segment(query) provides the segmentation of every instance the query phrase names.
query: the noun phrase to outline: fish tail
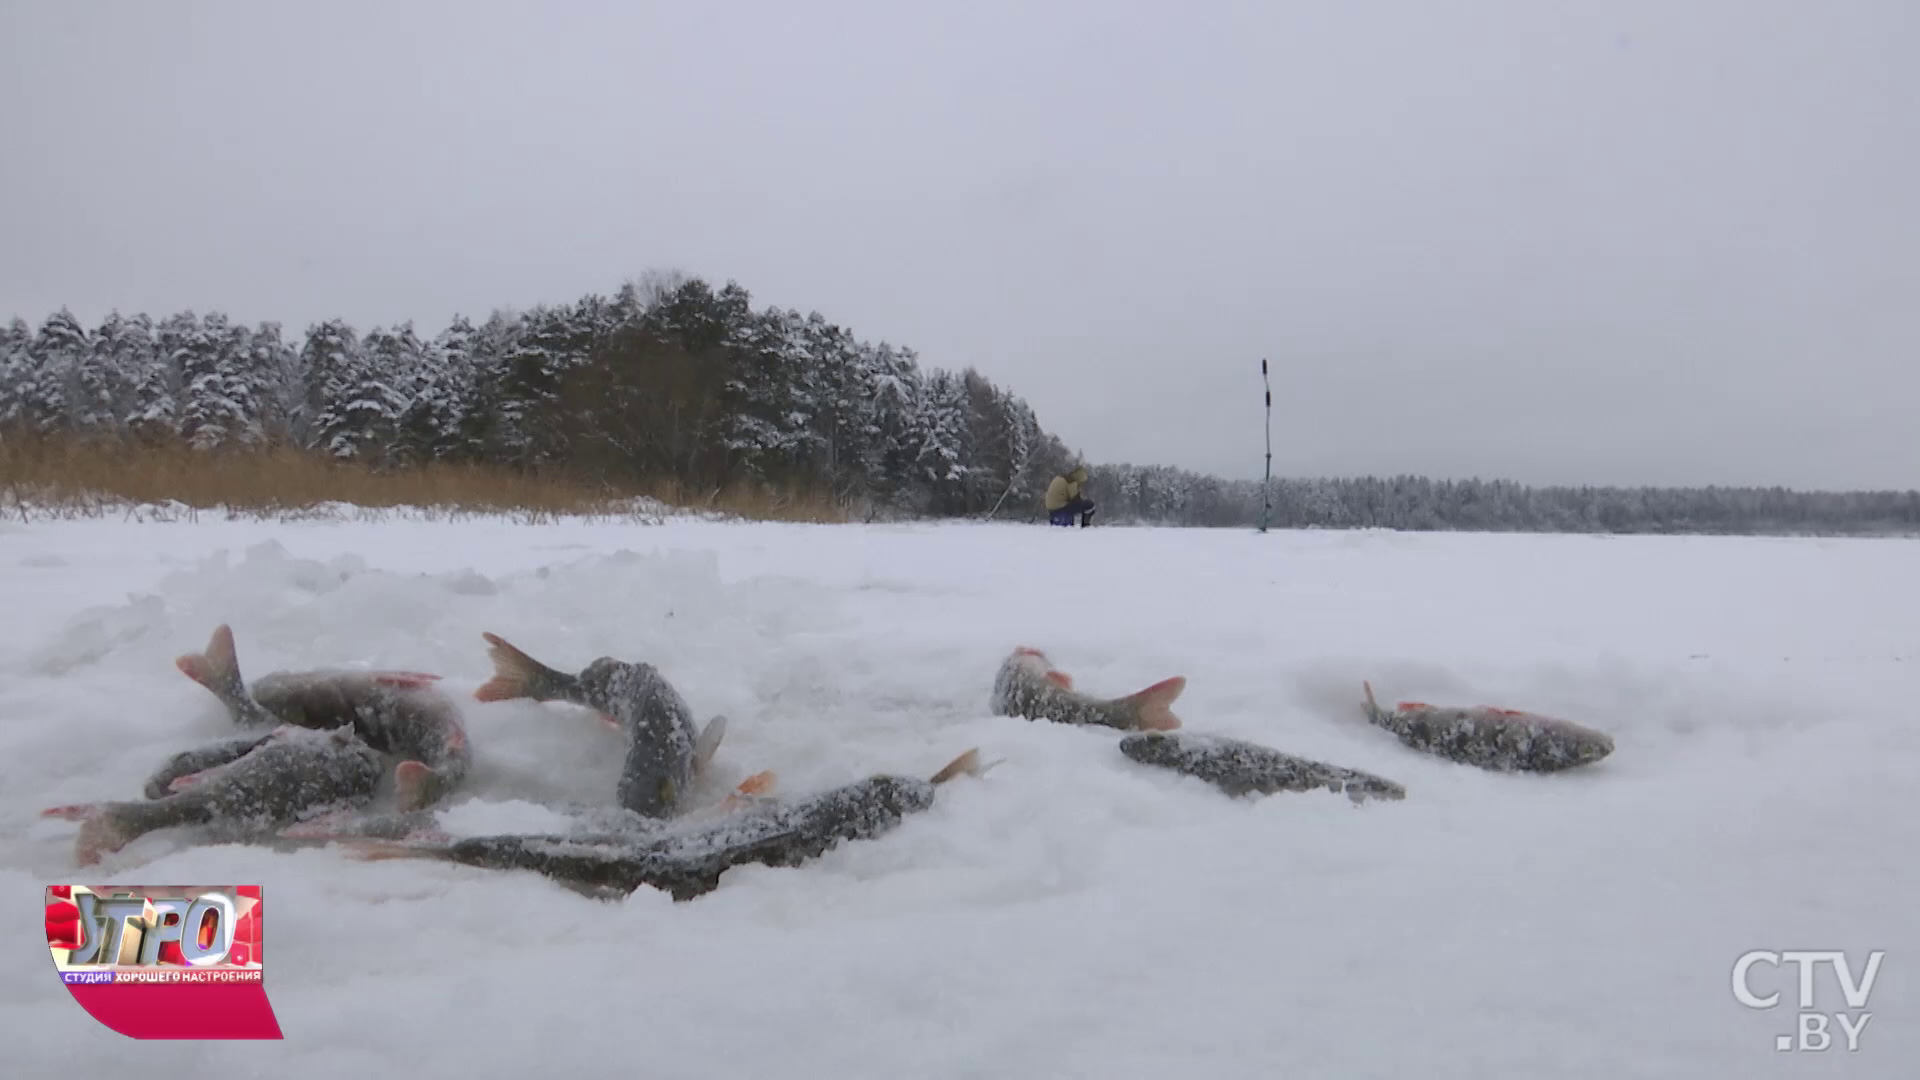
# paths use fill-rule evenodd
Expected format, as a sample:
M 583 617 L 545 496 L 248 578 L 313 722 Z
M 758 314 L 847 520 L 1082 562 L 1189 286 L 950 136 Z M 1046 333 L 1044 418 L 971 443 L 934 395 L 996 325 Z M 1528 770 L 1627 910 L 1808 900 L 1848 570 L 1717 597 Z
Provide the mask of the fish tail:
M 552 688 L 560 673 L 535 660 L 527 654 L 493 633 L 482 633 L 489 646 L 489 655 L 494 665 L 494 676 L 474 692 L 475 699 L 486 702 L 519 699 L 548 700 Z
M 103 856 L 118 851 L 137 837 L 137 832 L 126 828 L 110 805 L 104 804 L 92 808 L 93 812 L 84 817 L 75 839 L 74 858 L 78 866 L 90 866 L 100 861 Z
M 982 764 L 980 758 L 980 749 L 976 747 L 965 752 L 944 767 L 930 778 L 930 782 L 935 785 L 943 784 L 961 775 L 977 777 L 983 776 L 987 771 L 1001 763 L 1000 761 Z
M 238 716 L 251 705 L 238 664 L 234 637 L 229 625 L 223 623 L 214 630 L 203 653 L 182 655 L 176 658 L 175 664 L 178 669 L 213 693 Z
M 1181 727 L 1181 720 L 1171 711 L 1171 705 L 1184 691 L 1187 681 L 1185 676 L 1177 676 L 1158 682 L 1122 700 L 1134 718 L 1134 727 L 1144 730 L 1171 730 Z
M 52 807 L 42 811 L 42 817 L 81 822 L 81 827 L 75 839 L 74 856 L 77 866 L 90 866 L 98 862 L 103 855 L 117 851 L 133 840 L 137 834 L 123 827 L 112 803 L 88 803 Z

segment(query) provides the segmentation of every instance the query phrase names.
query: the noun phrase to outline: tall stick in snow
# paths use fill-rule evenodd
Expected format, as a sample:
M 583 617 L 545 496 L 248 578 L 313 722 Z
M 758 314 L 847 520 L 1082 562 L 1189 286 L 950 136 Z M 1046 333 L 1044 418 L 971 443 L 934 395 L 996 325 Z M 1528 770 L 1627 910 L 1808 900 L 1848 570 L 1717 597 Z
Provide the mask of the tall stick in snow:
M 1262 488 L 1263 504 L 1261 524 L 1258 531 L 1263 534 L 1267 532 L 1270 519 L 1271 501 L 1271 464 L 1272 460 L 1271 437 L 1271 421 L 1272 399 L 1267 359 L 1261 358 L 1261 371 L 1265 388 L 1266 430 L 1266 462 Z

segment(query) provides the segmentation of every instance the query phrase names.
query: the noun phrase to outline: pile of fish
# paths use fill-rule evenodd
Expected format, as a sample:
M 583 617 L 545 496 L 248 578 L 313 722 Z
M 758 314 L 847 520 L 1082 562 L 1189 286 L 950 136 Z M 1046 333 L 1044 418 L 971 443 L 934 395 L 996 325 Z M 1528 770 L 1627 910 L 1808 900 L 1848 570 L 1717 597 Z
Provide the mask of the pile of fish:
M 266 844 L 343 843 L 364 859 L 430 859 L 492 869 L 533 871 L 589 895 L 622 896 L 646 885 L 685 901 L 717 888 L 726 869 L 746 865 L 797 867 L 845 842 L 872 840 L 931 807 L 942 784 L 987 772 L 975 747 L 929 777 L 883 774 L 794 799 L 772 798 L 776 775 L 764 770 L 741 782 L 718 806 L 696 807 L 690 793 L 711 768 L 727 729 L 721 715 L 700 726 L 683 695 L 651 664 L 601 657 L 573 674 L 550 667 L 494 634 L 483 634 L 495 674 L 473 694 L 478 701 L 560 702 L 590 710 L 625 736 L 626 752 L 611 804 L 562 808 L 573 824 L 566 832 L 453 838 L 439 829 L 437 812 L 468 778 L 472 752 L 457 703 L 425 672 L 330 669 L 271 673 L 249 685 L 242 676 L 231 629 L 216 628 L 204 652 L 180 657 L 176 666 L 220 700 L 241 734 L 176 753 L 147 778 L 143 799 L 54 807 L 44 815 L 80 822 L 74 859 L 88 866 L 154 830 L 196 826 L 212 839 Z M 1195 778 L 1232 797 L 1326 790 L 1360 801 L 1405 799 L 1405 786 L 1368 772 L 1308 759 L 1240 739 L 1185 731 L 1171 708 L 1188 681 L 1177 675 L 1118 699 L 1086 695 L 1039 650 L 1022 646 L 1000 665 L 989 701 L 993 715 L 1120 731 L 1117 750 L 1127 761 Z M 1551 772 L 1597 763 L 1613 751 L 1612 737 L 1569 721 L 1487 706 L 1459 708 L 1408 702 L 1383 710 L 1363 683 L 1365 717 L 1413 749 L 1489 770 Z

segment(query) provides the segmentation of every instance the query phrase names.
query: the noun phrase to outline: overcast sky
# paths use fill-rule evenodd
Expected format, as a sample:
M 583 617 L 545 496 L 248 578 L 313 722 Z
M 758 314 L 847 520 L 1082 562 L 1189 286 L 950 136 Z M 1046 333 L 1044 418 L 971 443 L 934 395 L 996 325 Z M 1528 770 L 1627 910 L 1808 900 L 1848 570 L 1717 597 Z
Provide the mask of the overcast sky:
M 1169 463 L 1246 478 L 1262 471 L 1261 356 L 1275 367 L 1274 468 L 1278 475 L 1406 472 L 1546 482 L 1920 488 L 1920 2 L 1718 0 L 1237 3 L 837 2 L 237 3 L 0 0 L 0 316 L 215 309 L 299 332 L 321 317 L 440 330 L 452 316 L 607 293 L 652 267 L 677 267 L 919 350 L 928 365 L 977 368 L 1028 398 L 1048 428 L 1094 460 Z

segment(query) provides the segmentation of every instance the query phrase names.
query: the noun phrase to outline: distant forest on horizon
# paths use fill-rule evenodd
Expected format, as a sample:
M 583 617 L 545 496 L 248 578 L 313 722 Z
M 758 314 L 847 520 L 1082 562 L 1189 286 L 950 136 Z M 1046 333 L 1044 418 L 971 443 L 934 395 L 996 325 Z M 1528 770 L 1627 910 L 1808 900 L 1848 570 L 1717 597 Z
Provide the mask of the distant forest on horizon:
M 1340 528 L 1563 532 L 1872 535 L 1920 535 L 1920 492 L 1802 492 L 1776 488 L 1531 487 L 1510 482 L 1393 477 L 1229 480 L 1166 466 L 1084 462 L 1044 427 L 1026 401 L 976 372 L 923 366 L 911 347 L 866 341 L 815 312 L 753 307 L 749 293 L 731 281 L 717 291 L 702 279 L 658 274 L 570 304 L 494 312 L 480 324 L 463 317 L 424 338 L 411 322 L 359 331 L 339 318 L 315 323 L 295 342 L 273 321 L 249 326 L 218 312 L 110 316 L 90 329 L 63 308 L 34 327 L 18 316 L 0 327 L 0 438 L 112 440 L 132 448 L 172 443 L 219 454 L 287 446 L 380 470 L 450 462 L 559 475 L 625 491 L 666 480 L 706 491 L 743 485 L 829 497 L 861 518 L 924 517 L 1043 521 L 1042 494 L 1051 477 L 1084 463 L 1101 522 L 1217 527 Z

